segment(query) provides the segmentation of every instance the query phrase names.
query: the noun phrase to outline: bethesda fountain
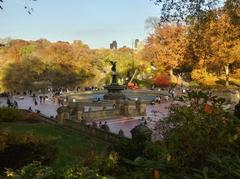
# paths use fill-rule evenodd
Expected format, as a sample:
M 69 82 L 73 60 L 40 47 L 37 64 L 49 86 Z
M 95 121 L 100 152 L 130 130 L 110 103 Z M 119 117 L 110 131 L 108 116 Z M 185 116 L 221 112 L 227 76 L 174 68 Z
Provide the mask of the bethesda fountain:
M 110 61 L 111 65 L 112 63 L 112 69 L 111 67 L 112 73 L 112 82 L 111 84 L 104 87 L 106 90 L 107 88 L 108 93 L 105 94 L 104 97 L 105 100 L 113 100 L 126 99 L 126 97 L 122 92 L 125 88 L 125 86 L 123 85 L 119 85 L 117 81 L 116 64 L 116 62 Z
M 146 103 L 139 98 L 138 100 L 131 100 L 124 95 L 123 91 L 126 87 L 123 85 L 119 85 L 117 81 L 116 62 L 111 61 L 112 66 L 111 71 L 112 69 L 112 80 L 110 85 L 105 86 L 105 89 L 107 89 L 107 93 L 105 93 L 102 100 L 94 101 L 90 99 L 86 101 L 82 100 L 76 101 L 75 97 L 82 94 L 75 94 L 75 96 L 65 96 L 69 100 L 64 104 L 65 105 L 57 109 L 59 122 L 61 123 L 65 120 L 73 120 L 78 121 L 85 120 L 92 121 L 110 118 L 111 119 L 118 118 L 122 116 L 146 116 Z

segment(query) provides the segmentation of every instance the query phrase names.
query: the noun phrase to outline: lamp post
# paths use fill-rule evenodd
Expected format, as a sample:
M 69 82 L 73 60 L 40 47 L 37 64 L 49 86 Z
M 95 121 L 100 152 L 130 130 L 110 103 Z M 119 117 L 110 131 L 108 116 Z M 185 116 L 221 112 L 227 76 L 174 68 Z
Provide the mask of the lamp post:
M 134 65 L 135 67 L 134 60 L 134 40 L 132 40 L 132 71 L 134 71 Z

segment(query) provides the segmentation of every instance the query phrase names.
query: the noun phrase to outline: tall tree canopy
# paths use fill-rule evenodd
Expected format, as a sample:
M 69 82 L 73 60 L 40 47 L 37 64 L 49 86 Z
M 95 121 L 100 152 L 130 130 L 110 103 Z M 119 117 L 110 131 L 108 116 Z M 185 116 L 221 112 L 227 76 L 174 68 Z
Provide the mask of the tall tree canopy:
M 187 37 L 186 39 L 187 33 L 186 28 L 185 26 L 175 25 L 163 25 L 155 28 L 155 32 L 149 37 L 147 43 L 145 47 L 144 52 L 143 58 L 151 62 L 161 71 L 170 71 L 170 75 L 172 75 L 172 70 L 180 65 L 183 61 L 185 57 L 185 55 L 187 44 Z
M 185 22 L 190 19 L 188 18 L 194 17 L 198 18 L 202 17 L 202 14 L 206 11 L 212 10 L 220 6 L 220 0 L 173 0 L 152 0 L 156 3 L 155 4 L 160 6 L 161 8 L 161 21 L 164 22 L 178 22 L 185 21 Z
M 197 20 L 202 20 L 206 18 L 205 15 L 207 12 L 215 10 L 223 7 L 226 9 L 230 16 L 233 21 L 234 22 L 239 24 L 240 22 L 240 12 L 239 8 L 240 4 L 240 0 L 223 0 L 225 1 L 219 0 L 168 0 L 152 0 L 150 1 L 154 1 L 155 4 L 160 6 L 161 10 L 161 22 L 191 22 L 193 19 L 199 21 Z
M 31 15 L 34 9 L 31 7 L 31 3 L 36 1 L 38 0 L 26 0 L 24 1 L 25 5 L 24 3 L 24 8 L 27 12 L 27 13 Z M 0 0 L 0 10 L 3 10 L 4 8 L 4 2 L 7 0 Z

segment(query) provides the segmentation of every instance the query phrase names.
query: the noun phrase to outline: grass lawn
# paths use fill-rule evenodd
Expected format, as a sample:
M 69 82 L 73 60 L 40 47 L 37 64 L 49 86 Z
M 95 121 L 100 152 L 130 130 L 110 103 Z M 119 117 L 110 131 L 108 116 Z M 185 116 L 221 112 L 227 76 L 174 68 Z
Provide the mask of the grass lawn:
M 56 160 L 53 162 L 52 166 L 55 167 L 60 168 L 67 165 L 71 165 L 78 162 L 79 160 L 84 159 L 87 155 L 90 147 L 92 148 L 95 154 L 99 154 L 105 151 L 109 144 L 105 143 L 105 142 L 78 132 L 74 132 L 60 127 L 42 123 L 0 123 L 0 130 L 7 128 L 13 132 L 20 133 L 30 132 L 37 135 L 41 136 L 45 138 L 52 139 L 56 141 L 57 149 L 58 151 Z

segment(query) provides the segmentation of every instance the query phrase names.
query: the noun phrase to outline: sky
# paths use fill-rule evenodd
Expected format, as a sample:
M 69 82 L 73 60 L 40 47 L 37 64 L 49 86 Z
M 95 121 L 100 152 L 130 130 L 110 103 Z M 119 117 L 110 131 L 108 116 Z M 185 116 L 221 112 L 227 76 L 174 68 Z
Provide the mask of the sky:
M 28 0 L 4 0 L 3 10 L 0 10 L 0 38 L 10 37 L 15 38 L 29 40 L 35 40 L 43 38 L 53 41 L 66 41 L 81 40 L 92 48 L 109 48 L 109 44 L 115 39 L 118 43 L 118 48 L 125 45 L 131 48 L 133 40 L 138 39 L 142 40 L 146 39 L 149 32 L 145 27 L 145 21 L 149 16 L 154 17 L 160 17 L 160 8 L 153 3 L 155 2 L 148 0 L 38 0 L 29 4 Z M 26 4 L 29 6 L 34 8 L 32 15 L 28 14 L 24 7 Z

